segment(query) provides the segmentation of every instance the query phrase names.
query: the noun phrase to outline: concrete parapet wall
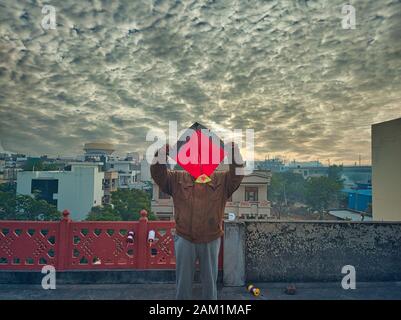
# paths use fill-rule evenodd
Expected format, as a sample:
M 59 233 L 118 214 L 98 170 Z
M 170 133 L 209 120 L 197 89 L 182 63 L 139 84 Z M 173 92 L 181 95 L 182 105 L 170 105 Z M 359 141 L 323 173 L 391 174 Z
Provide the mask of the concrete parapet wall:
M 302 282 L 315 281 L 340 281 L 346 275 L 341 273 L 343 266 L 350 265 L 355 267 L 357 281 L 401 281 L 401 223 L 374 222 L 302 221 L 277 221 L 255 222 L 248 221 L 241 223 L 226 224 L 227 229 L 225 243 L 231 247 L 224 248 L 224 273 L 226 273 L 226 266 L 232 265 L 237 266 L 229 271 L 235 274 L 228 275 L 224 274 L 224 283 L 228 285 L 243 285 L 247 281 L 287 282 L 298 281 Z M 227 244 L 231 239 L 237 239 L 237 251 L 232 244 Z M 246 279 L 242 283 L 239 279 Z M 240 256 L 243 251 L 245 256 Z M 230 261 L 231 258 L 238 261 Z M 238 235 L 234 234 L 237 229 Z

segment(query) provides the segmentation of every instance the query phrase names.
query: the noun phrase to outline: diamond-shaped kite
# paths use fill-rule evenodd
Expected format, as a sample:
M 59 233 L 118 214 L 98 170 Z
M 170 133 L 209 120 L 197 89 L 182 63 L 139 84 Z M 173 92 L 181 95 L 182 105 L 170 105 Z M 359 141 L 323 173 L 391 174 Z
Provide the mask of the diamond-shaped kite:
M 199 123 L 195 122 L 192 126 L 189 127 L 179 139 L 175 147 L 170 150 L 170 155 L 180 166 L 194 177 L 198 183 L 205 183 L 211 181 L 210 176 L 222 161 L 226 155 L 224 148 L 224 143 L 216 134 Z

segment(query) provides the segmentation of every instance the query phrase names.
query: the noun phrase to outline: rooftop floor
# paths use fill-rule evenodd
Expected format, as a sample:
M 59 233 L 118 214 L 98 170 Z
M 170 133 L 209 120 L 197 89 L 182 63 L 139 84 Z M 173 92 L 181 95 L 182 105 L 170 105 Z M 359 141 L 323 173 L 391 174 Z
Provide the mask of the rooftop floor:
M 175 285 L 171 283 L 164 284 L 111 284 L 83 285 L 58 285 L 55 290 L 45 290 L 37 285 L 10 285 L 4 284 L 0 285 L 0 300 L 65 300 L 168 300 L 173 300 L 175 296 Z M 220 285 L 218 291 L 218 298 L 221 300 L 250 300 L 254 299 L 269 300 L 310 300 L 314 299 L 323 300 L 327 299 L 366 300 L 374 299 L 385 300 L 401 300 L 401 282 L 366 282 L 357 284 L 356 290 L 343 290 L 340 283 L 296 283 L 297 291 L 296 295 L 288 295 L 284 293 L 286 283 L 257 283 L 253 284 L 261 289 L 261 296 L 256 298 L 247 293 L 245 287 L 224 287 Z M 201 290 L 200 284 L 196 283 L 194 286 L 194 299 L 199 299 Z

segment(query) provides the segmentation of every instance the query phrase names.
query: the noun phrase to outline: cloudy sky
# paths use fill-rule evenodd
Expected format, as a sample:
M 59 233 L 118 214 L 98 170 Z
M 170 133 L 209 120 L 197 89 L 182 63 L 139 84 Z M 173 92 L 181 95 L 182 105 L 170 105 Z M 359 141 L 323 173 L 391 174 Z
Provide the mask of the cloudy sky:
M 255 129 L 255 151 L 258 158 L 281 155 L 289 159 L 354 163 L 360 154 L 365 163 L 370 162 L 370 124 L 401 117 L 401 0 L 356 0 L 349 2 L 356 8 L 356 29 L 342 29 L 342 0 L 270 0 L 208 0 L 46 1 L 21 1 L 9 0 L 0 2 L 0 149 L 31 154 L 67 155 L 81 153 L 83 143 L 91 141 L 109 141 L 115 143 L 119 152 L 132 151 L 144 152 L 149 144 L 145 139 L 147 130 L 157 128 L 167 130 L 169 120 L 176 120 L 182 129 L 197 121 L 211 128 Z M 56 10 L 56 30 L 42 28 L 44 4 L 52 4 Z

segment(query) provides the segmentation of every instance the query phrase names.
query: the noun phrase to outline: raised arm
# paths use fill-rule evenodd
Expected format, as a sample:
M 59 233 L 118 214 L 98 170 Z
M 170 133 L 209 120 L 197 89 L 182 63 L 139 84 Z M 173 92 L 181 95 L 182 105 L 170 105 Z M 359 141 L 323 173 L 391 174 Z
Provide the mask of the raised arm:
M 155 156 L 150 167 L 151 176 L 152 178 L 163 192 L 171 196 L 172 196 L 172 189 L 173 173 L 167 167 L 167 159 L 169 147 L 168 145 L 165 145 L 155 153 Z M 159 160 L 163 159 L 163 161 Z
M 226 193 L 227 199 L 237 190 L 241 183 L 243 179 L 244 175 L 243 171 L 244 163 L 237 144 L 231 142 L 231 148 L 232 160 L 229 166 L 229 169 L 226 174 L 226 186 L 225 184 Z

